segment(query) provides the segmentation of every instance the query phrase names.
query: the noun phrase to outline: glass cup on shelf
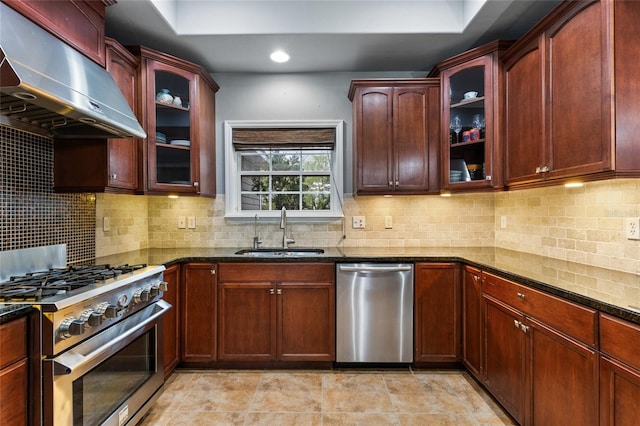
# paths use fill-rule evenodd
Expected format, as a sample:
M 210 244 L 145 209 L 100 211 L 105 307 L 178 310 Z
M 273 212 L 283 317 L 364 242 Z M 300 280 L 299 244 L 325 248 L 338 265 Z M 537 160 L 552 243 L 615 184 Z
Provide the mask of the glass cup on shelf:
M 460 142 L 459 141 L 459 134 L 462 129 L 462 122 L 459 116 L 457 115 L 452 119 L 450 128 L 456 133 L 456 143 Z

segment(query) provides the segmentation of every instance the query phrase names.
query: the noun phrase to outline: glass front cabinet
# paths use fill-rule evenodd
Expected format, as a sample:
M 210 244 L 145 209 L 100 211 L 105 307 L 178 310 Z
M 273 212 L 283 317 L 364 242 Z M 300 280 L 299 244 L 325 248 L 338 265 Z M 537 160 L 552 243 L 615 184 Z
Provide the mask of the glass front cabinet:
M 442 86 L 442 189 L 453 191 L 469 191 L 503 187 L 499 140 L 500 94 L 502 87 L 500 75 L 499 55 L 512 43 L 501 41 L 496 41 L 456 56 L 437 65 L 431 75 L 440 74 Z
M 141 58 L 142 117 L 147 135 L 145 147 L 147 161 L 145 194 L 175 194 L 215 196 L 215 93 L 219 88 L 211 77 L 199 66 L 165 54 L 142 47 L 136 47 L 136 52 Z

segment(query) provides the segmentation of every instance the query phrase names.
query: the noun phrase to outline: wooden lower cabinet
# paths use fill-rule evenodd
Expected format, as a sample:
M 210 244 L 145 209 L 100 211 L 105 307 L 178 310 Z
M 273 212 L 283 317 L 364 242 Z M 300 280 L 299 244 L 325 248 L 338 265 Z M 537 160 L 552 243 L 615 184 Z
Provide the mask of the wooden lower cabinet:
M 216 325 L 217 265 L 210 263 L 187 263 L 182 266 L 180 302 L 180 330 L 181 362 L 186 363 L 195 363 L 212 362 L 216 360 L 217 349 L 216 342 Z
M 576 310 L 576 315 L 586 319 L 591 318 L 590 332 L 584 335 L 592 335 L 597 321 L 594 311 L 566 302 L 564 307 L 556 305 L 559 300 L 550 296 L 545 300 L 540 293 L 521 294 L 522 288 L 516 284 L 490 274 L 483 274 L 483 297 L 485 346 L 484 351 L 485 384 L 488 389 L 520 425 L 548 425 L 565 424 L 598 425 L 598 394 L 599 358 L 594 340 L 582 341 L 549 325 L 556 322 L 556 317 L 563 318 L 567 311 Z M 531 312 L 526 314 L 497 297 L 498 294 L 508 300 L 512 293 Z M 546 321 L 541 321 L 536 315 L 544 316 Z
M 525 414 L 526 382 L 526 336 L 520 329 L 514 326 L 516 321 L 523 322 L 524 318 L 521 314 L 505 305 L 489 297 L 484 297 L 484 306 L 485 364 L 485 385 L 494 396 L 519 424 L 524 424 Z
M 459 273 L 460 267 L 458 263 L 416 263 L 415 268 L 415 296 L 414 363 L 428 362 L 453 363 L 459 361 L 461 349 L 460 340 L 461 329 L 460 318 L 460 284 Z
M 175 264 L 166 268 L 164 272 L 164 280 L 167 284 L 167 291 L 163 292 L 163 299 L 172 305 L 172 309 L 163 315 L 163 357 L 165 377 L 170 375 L 180 361 L 180 332 L 179 328 L 180 308 L 180 264 Z
M 601 355 L 600 372 L 600 425 L 607 426 L 629 426 L 638 424 L 640 412 L 640 358 L 637 351 L 640 346 L 640 326 L 601 313 L 600 320 Z
M 482 303 L 481 272 L 479 269 L 466 265 L 463 267 L 462 280 L 462 359 L 463 363 L 467 368 L 477 379 L 482 380 L 484 368 L 483 367 L 482 345 L 483 341 L 482 328 Z
M 27 325 L 26 316 L 0 325 L 0 425 L 7 426 L 16 426 L 28 424 L 28 378 L 29 374 L 27 352 Z
M 223 263 L 219 266 L 218 305 L 218 359 L 222 361 L 335 361 L 335 275 L 333 263 L 277 264 L 249 264 Z

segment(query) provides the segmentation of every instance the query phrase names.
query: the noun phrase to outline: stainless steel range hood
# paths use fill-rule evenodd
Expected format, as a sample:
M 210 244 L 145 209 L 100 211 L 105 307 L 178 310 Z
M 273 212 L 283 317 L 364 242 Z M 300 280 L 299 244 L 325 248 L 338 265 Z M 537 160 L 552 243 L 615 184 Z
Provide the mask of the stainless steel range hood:
M 51 137 L 62 138 L 78 138 L 147 137 L 111 75 L 101 67 L 4 4 L 0 3 L 0 123 Z

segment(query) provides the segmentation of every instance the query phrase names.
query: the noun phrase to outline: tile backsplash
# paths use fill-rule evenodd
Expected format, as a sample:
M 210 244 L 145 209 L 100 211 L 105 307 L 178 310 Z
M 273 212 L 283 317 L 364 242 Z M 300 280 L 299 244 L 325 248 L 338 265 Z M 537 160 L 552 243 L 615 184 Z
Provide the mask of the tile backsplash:
M 95 194 L 56 194 L 53 190 L 53 140 L 0 125 L 0 251 L 56 244 L 67 243 L 67 257 L 70 262 L 95 257 Z

